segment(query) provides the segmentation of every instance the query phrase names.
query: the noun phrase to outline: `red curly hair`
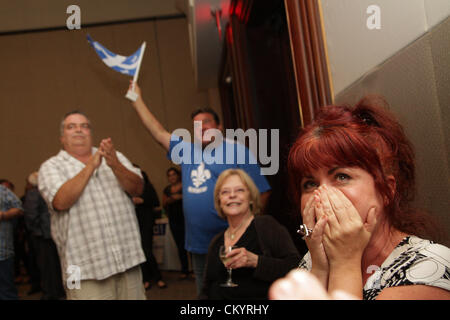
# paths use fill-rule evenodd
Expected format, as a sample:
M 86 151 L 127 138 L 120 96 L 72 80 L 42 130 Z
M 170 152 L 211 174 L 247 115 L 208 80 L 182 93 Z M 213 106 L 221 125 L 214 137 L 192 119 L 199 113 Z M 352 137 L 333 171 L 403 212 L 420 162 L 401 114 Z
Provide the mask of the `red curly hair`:
M 320 168 L 335 166 L 358 167 L 365 170 L 373 177 L 376 189 L 384 199 L 385 211 L 390 225 L 400 231 L 419 236 L 435 237 L 432 231 L 435 227 L 426 213 L 412 210 L 409 206 L 415 195 L 415 169 L 414 152 L 411 144 L 407 138 L 402 127 L 392 114 L 386 109 L 387 103 L 379 97 L 366 97 L 353 107 L 345 106 L 327 106 L 320 109 L 313 123 L 303 129 L 291 148 L 288 157 L 288 169 L 292 192 L 297 205 L 300 209 L 301 190 L 300 185 L 303 177 Z M 395 178 L 395 189 L 388 182 L 388 175 Z

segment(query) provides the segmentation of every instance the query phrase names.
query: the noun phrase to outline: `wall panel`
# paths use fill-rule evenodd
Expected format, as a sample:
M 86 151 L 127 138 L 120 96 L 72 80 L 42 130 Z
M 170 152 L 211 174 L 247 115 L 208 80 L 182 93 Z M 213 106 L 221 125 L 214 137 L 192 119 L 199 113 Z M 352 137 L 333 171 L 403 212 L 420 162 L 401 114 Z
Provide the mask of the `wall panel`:
M 448 143 L 449 139 L 449 113 L 448 109 L 449 101 L 448 79 L 449 75 L 449 53 L 448 34 L 450 34 L 450 18 L 443 24 L 401 51 L 337 96 L 336 103 L 348 103 L 353 104 L 366 94 L 381 94 L 386 98 L 392 110 L 404 126 L 406 133 L 412 142 L 416 152 L 417 184 L 417 194 L 415 205 L 428 210 L 440 220 L 446 233 L 450 235 L 450 217 L 447 212 L 450 205 L 450 176 Z
M 0 177 L 11 179 L 16 186 L 16 194 L 22 195 L 26 177 L 48 158 L 60 150 L 59 137 L 59 124 L 64 113 L 74 109 L 81 109 L 89 115 L 94 126 L 94 141 L 97 146 L 101 138 L 111 137 L 117 148 L 147 171 L 159 194 L 167 183 L 165 171 L 171 164 L 162 148 L 153 140 L 144 128 L 130 103 L 124 96 L 131 78 L 116 72 L 104 65 L 86 41 L 86 32 L 115 53 L 128 55 L 134 52 L 143 41 L 148 41 L 139 79 L 144 98 L 161 123 L 170 130 L 180 127 L 192 128 L 189 112 L 198 104 L 205 105 L 209 103 L 208 92 L 198 92 L 195 88 L 189 50 L 186 20 L 181 18 L 162 21 L 151 21 L 84 28 L 78 31 L 61 30 L 0 36 L 0 68 L 3 79 L 0 83 L 0 147 L 2 151 L 0 162 Z

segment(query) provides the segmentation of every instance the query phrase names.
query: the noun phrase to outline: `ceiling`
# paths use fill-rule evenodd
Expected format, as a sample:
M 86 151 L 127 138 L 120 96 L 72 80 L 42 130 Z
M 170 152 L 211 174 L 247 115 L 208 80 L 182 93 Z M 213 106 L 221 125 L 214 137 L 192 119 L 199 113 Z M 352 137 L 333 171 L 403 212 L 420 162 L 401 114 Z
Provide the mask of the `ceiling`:
M 81 25 L 88 25 L 153 18 L 186 17 L 191 47 L 191 55 L 194 68 L 196 85 L 200 89 L 216 88 L 223 40 L 219 35 L 219 25 L 223 35 L 228 18 L 228 9 L 230 0 L 12 0 L 0 0 L 0 35 L 27 31 L 44 30 L 66 27 L 66 21 L 71 13 L 66 12 L 68 7 L 73 4 L 80 6 L 81 20 Z M 214 12 L 219 12 L 216 19 Z

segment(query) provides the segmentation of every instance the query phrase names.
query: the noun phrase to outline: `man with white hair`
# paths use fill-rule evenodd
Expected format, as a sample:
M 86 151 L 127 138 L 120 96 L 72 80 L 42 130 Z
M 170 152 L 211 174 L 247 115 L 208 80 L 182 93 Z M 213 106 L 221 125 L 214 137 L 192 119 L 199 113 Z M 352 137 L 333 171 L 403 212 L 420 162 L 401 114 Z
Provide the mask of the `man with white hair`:
M 63 148 L 59 153 L 42 164 L 39 171 L 38 187 L 50 210 L 51 218 L 51 232 L 59 253 L 63 278 L 68 299 L 133 299 L 146 299 L 140 265 L 146 260 L 142 249 L 135 209 L 130 197 L 142 195 L 143 181 L 141 173 L 126 157 L 116 150 L 110 138 L 103 139 L 98 148 L 93 147 L 90 120 L 80 111 L 74 111 L 65 115 L 61 124 L 61 141 Z

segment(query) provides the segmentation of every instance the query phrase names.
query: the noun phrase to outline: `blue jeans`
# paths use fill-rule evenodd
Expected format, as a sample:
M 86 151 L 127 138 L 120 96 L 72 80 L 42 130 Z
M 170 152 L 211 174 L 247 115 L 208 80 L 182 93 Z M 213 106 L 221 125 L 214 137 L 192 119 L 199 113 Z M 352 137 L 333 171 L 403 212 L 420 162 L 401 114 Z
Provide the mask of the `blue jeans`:
M 204 271 L 206 263 L 207 254 L 201 254 L 191 253 L 192 261 L 193 273 L 194 271 L 196 281 L 197 295 L 199 295 L 201 291 L 203 283 L 203 279 Z
M 14 256 L 5 260 L 0 260 L 0 300 L 18 300 L 17 288 L 14 283 Z

